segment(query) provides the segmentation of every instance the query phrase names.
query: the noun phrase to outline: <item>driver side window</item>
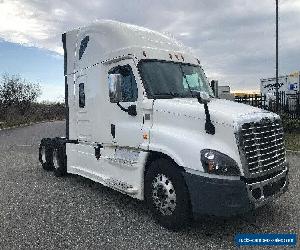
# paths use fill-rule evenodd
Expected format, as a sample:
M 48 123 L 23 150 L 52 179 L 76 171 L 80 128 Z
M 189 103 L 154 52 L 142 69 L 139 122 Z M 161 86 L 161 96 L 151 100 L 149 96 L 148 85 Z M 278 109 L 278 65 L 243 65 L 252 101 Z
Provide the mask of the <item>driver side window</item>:
M 121 84 L 122 94 L 122 102 L 133 102 L 137 100 L 138 94 L 137 84 L 130 65 L 125 65 L 123 66 L 117 66 L 111 69 L 108 73 L 109 74 L 121 74 L 123 79 Z

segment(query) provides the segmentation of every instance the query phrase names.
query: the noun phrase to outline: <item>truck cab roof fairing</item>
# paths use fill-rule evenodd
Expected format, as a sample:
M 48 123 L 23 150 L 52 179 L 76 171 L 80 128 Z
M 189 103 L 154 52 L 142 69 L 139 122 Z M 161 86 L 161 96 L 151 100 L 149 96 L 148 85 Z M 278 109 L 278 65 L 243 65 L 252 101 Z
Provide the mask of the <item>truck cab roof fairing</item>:
M 145 47 L 163 50 L 179 51 L 189 53 L 189 49 L 185 47 L 173 38 L 155 31 L 137 26 L 109 20 L 100 20 L 102 21 L 97 21 L 85 27 L 66 32 L 66 36 L 76 36 L 76 49 L 72 51 L 68 50 L 68 55 L 72 54 L 73 55 L 68 57 L 68 67 L 67 74 L 71 74 L 80 69 L 88 67 L 94 64 L 99 63 L 108 58 L 104 58 L 105 54 L 106 54 L 129 47 L 134 47 L 145 48 Z M 81 42 L 86 36 L 89 36 L 90 40 L 85 52 L 80 60 L 78 55 Z M 73 44 L 67 45 L 67 48 L 74 48 Z M 69 39 L 73 41 L 75 39 Z

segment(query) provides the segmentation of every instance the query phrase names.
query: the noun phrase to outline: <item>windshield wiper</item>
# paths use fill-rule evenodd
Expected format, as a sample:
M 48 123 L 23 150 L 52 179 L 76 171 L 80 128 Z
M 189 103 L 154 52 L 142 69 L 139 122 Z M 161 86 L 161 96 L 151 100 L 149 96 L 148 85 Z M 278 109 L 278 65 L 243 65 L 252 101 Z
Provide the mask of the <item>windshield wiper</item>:
M 163 93 L 157 93 L 153 94 L 155 100 L 157 97 L 166 98 L 173 98 L 174 97 L 171 93 L 165 92 L 161 92 Z
M 177 98 L 175 97 L 182 97 L 185 95 L 171 91 L 169 92 L 167 92 L 155 93 L 154 96 L 158 96 L 162 97 L 163 96 L 170 97 L 174 98 L 173 97 Z

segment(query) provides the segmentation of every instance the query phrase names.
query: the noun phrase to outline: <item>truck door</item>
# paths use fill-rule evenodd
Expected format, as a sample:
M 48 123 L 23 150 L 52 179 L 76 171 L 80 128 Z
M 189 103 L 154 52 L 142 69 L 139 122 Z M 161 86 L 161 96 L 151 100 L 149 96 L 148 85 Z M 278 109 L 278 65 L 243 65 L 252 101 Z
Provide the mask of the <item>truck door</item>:
M 87 89 L 87 78 L 86 74 L 82 74 L 84 75 L 80 75 L 76 76 L 75 100 L 75 105 L 77 108 L 77 138 L 82 141 L 90 141 L 91 139 L 91 135 L 90 112 L 88 112 L 89 107 L 87 97 L 86 99 Z
M 119 106 L 115 103 L 110 103 L 111 109 L 112 111 L 110 115 L 111 123 L 111 127 L 112 143 L 116 145 L 116 146 L 137 148 L 143 141 L 143 110 L 141 106 L 141 103 L 143 99 L 143 93 L 141 81 L 136 67 L 133 59 L 127 59 L 119 62 L 110 64 L 108 70 L 108 74 L 122 74 L 122 100 L 119 104 Z M 134 105 L 136 106 L 137 115 L 135 116 L 130 115 L 121 108 L 127 109 L 128 107 Z

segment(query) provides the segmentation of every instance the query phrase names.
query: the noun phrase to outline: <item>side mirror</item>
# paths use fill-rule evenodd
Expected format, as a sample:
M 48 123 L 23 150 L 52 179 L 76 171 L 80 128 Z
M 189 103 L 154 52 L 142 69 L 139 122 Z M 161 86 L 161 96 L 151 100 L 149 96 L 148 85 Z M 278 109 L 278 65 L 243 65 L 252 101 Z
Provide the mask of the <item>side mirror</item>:
M 206 104 L 210 102 L 210 98 L 209 94 L 203 91 L 201 91 L 197 93 L 197 98 L 199 103 Z
M 206 92 L 202 92 L 201 90 L 200 95 L 200 97 L 203 103 L 207 103 L 210 102 L 210 97 L 208 93 Z
M 205 129 L 206 133 L 213 135 L 215 134 L 215 127 L 211 121 L 210 116 L 208 105 L 208 102 L 210 102 L 210 98 L 209 94 L 203 91 L 195 91 L 197 92 L 192 92 L 197 98 L 197 99 L 200 104 L 204 104 L 205 116 L 206 116 Z
M 109 92 L 110 102 L 115 103 L 121 102 L 122 100 L 122 80 L 123 82 L 122 75 L 120 74 L 109 74 L 108 77 Z
M 134 116 L 138 115 L 137 114 L 136 105 L 130 105 L 127 110 L 129 111 L 127 111 L 129 115 Z

